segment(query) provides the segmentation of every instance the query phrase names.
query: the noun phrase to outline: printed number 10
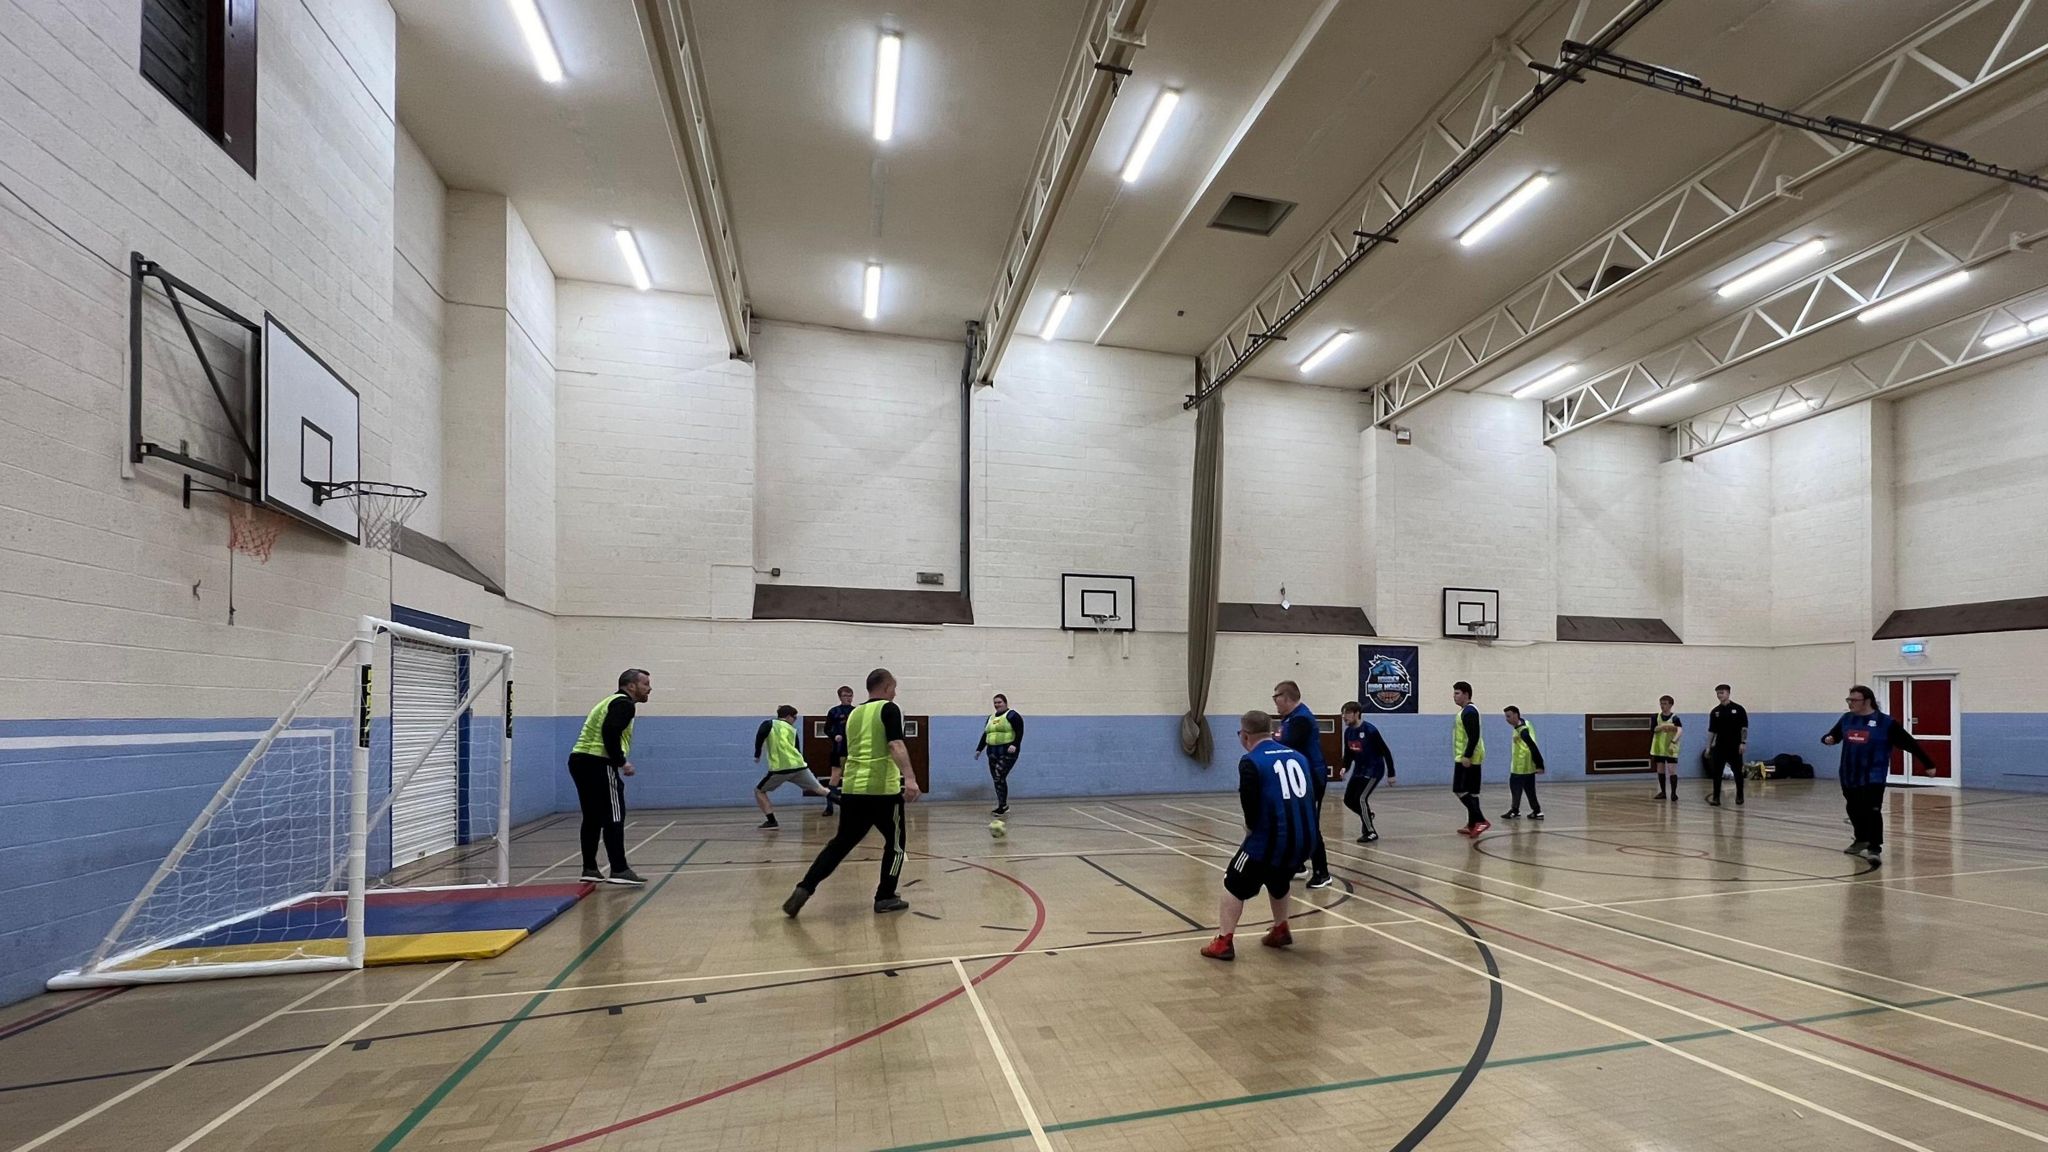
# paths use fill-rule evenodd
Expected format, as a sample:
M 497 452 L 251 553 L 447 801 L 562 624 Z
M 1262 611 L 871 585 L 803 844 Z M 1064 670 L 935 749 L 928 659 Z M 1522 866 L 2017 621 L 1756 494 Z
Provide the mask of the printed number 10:
M 1291 758 L 1273 763 L 1272 767 L 1275 772 L 1283 798 L 1298 798 L 1308 796 L 1308 779 L 1302 764 L 1297 760 Z

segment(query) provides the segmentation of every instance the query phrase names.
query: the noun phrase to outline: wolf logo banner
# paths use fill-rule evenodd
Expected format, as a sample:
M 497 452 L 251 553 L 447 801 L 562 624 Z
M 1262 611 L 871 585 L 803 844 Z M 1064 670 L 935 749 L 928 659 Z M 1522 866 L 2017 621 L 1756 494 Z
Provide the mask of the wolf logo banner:
M 1361 645 L 1359 700 L 1372 712 L 1413 714 L 1419 711 L 1416 694 L 1419 677 L 1419 648 L 1415 646 L 1383 646 Z

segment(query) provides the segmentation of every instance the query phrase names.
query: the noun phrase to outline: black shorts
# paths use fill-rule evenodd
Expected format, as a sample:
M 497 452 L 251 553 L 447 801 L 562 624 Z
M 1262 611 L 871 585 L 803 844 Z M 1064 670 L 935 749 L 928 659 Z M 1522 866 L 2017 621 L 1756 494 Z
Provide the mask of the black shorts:
M 1482 779 L 1482 765 L 1477 764 L 1460 766 L 1454 764 L 1452 790 L 1459 795 L 1476 794 L 1481 791 Z
M 1275 869 L 1251 858 L 1248 851 L 1241 848 L 1226 870 L 1223 882 L 1227 892 L 1242 901 L 1255 897 L 1263 886 L 1268 895 L 1276 899 L 1287 895 L 1293 878 L 1292 870 Z
M 1648 757 L 1650 762 L 1653 766 L 1660 764 L 1676 765 L 1678 761 L 1676 757 L 1653 756 Z

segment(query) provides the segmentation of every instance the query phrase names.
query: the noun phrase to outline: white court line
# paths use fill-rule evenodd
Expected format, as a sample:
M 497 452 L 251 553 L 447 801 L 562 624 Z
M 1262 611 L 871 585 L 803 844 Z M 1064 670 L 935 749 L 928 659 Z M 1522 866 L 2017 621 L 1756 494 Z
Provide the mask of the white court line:
M 580 845 L 578 851 L 566 856 L 561 860 L 518 882 L 516 886 L 529 884 L 550 872 L 571 862 L 581 860 Z M 676 826 L 676 821 L 671 821 L 656 832 L 628 848 L 628 854 L 637 852 L 646 845 Z M 628 822 L 622 829 L 633 826 L 634 822 Z
M 1441 954 L 1376 927 L 1368 929 L 1378 936 L 1590 1021 L 1837 1120 L 1896 1145 L 1920 1152 L 1934 1152 L 1922 1145 L 1679 1048 L 1671 1044 L 1544 995 L 1477 967 Z M 1855 1069 L 1832 1060 L 1619 987 L 1491 941 L 1484 942 L 1492 951 L 1517 958 L 1706 1024 L 1718 1032 L 1760 1043 L 1947 1109 L 1962 1113 L 2046 1144 L 2048 1138 L 1990 1116 Z M 1470 941 L 1464 931 L 1411 916 L 1412 922 Z M 1403 911 L 1354 894 L 1359 901 L 1397 914 Z M 1158 844 L 1143 833 L 1124 827 L 1129 834 Z M 1118 813 L 1151 826 L 1150 820 Z M 1214 868 L 1214 863 L 1189 856 Z M 1332 910 L 1330 915 L 1350 919 Z
M 464 961 L 458 960 L 443 967 L 398 1000 L 342 1033 L 324 1047 L 306 1057 L 295 1066 L 274 1078 L 262 1087 L 220 1113 L 212 1120 L 166 1151 L 183 1152 L 335 1050 L 438 981 L 463 966 Z
M 974 1010 L 1001 1069 L 1009 1085 L 1036 1147 L 1042 1152 L 1052 1152 L 1052 1146 L 1028 1096 L 964 966 L 956 957 L 951 963 Z
M 1587 902 L 1589 906 L 1608 908 L 1623 906 L 1717 898 L 1739 895 L 1771 894 L 1850 886 L 1882 886 L 1901 883 L 2048 869 L 2047 864 L 1942 873 L 1899 875 L 1881 877 L 1823 881 L 1805 884 L 1731 889 L 1671 896 L 1636 898 L 1604 902 Z M 1916 893 L 1910 889 L 1899 889 L 1912 894 L 1937 895 L 1929 893 Z
M 11 1152 L 29 1152 L 63 1135 L 121 1103 L 162 1082 L 171 1076 L 314 999 L 345 980 L 358 975 L 360 970 L 348 970 L 301 997 L 206 1046 L 191 1055 L 77 1115 L 38 1137 L 15 1147 Z
M 956 960 L 967 962 L 1015 957 L 1041 957 L 1064 953 L 1080 953 L 1111 949 L 1188 943 L 1192 934 L 1210 931 L 1204 926 L 1139 940 L 1106 940 L 1058 944 L 1017 952 L 1008 950 L 959 955 L 942 955 L 737 973 L 725 973 L 588 985 L 568 985 L 557 988 L 479 993 L 413 1000 L 411 1007 L 512 997 L 546 996 L 583 992 L 598 992 L 728 980 L 745 980 L 835 972 L 933 967 Z M 1352 927 L 1406 923 L 1411 918 L 1403 914 L 1401 920 L 1358 922 L 1294 928 L 1297 934 L 1345 930 Z M 312 1014 L 386 1007 L 391 1002 L 369 1002 L 299 1009 L 295 1014 Z
M 259 731 L 227 732 L 222 731 L 30 736 L 0 738 L 0 750 L 47 750 L 83 747 L 105 747 L 224 743 L 254 743 L 267 733 Z M 278 733 L 278 739 L 332 738 L 334 734 L 331 729 L 284 729 Z
M 1660 945 L 1692 955 L 1760 973 L 1823 992 L 1843 996 L 1862 1003 L 2047 1054 L 2046 1046 L 1806 979 L 1782 971 L 1638 933 L 1567 912 L 1455 882 L 1333 848 L 1330 855 L 1353 860 L 1526 908 L 1579 924 L 1593 926 L 1640 942 Z M 1619 909 L 1601 909 L 1670 928 L 1691 932 L 1733 945 L 1747 947 L 1886 982 L 1960 1002 L 1975 1004 L 2046 1022 L 2048 1017 L 1970 996 L 1907 981 L 1676 922 L 1667 921 Z M 1561 895 L 1472 871 L 1376 849 L 1368 849 L 1387 856 L 1546 895 Z M 1203 819 L 1218 819 L 1169 804 L 1169 808 Z M 1599 908 L 1581 901 L 1574 901 L 1574 907 Z

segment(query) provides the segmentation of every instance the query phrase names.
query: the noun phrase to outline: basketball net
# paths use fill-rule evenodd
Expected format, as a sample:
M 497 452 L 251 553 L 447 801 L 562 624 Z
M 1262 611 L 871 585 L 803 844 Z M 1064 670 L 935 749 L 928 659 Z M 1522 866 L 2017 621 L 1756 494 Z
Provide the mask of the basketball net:
M 400 529 L 423 501 L 427 493 L 421 488 L 378 481 L 355 480 L 320 487 L 317 500 L 347 499 L 353 501 L 358 517 L 359 542 L 365 547 L 390 552 L 395 548 Z
M 234 552 L 255 558 L 259 563 L 267 563 L 277 540 L 288 523 L 285 516 L 258 505 L 241 500 L 230 500 L 228 504 L 229 548 Z

